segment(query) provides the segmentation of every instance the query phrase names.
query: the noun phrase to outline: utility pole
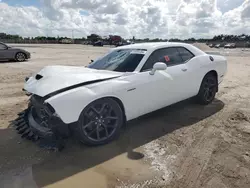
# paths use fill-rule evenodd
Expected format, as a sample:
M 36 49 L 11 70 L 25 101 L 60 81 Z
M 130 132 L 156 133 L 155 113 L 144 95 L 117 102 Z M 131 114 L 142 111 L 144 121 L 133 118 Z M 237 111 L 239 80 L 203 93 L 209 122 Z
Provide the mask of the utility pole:
M 74 45 L 74 30 L 72 30 L 72 41 Z
M 72 30 L 72 39 L 74 39 L 74 30 Z

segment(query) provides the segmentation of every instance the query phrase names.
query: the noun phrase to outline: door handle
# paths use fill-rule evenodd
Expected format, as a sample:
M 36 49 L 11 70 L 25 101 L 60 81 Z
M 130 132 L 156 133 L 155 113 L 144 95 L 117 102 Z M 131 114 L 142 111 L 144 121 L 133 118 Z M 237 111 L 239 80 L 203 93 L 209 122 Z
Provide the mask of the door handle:
M 181 70 L 184 72 L 188 71 L 187 70 L 187 68 L 182 68 Z

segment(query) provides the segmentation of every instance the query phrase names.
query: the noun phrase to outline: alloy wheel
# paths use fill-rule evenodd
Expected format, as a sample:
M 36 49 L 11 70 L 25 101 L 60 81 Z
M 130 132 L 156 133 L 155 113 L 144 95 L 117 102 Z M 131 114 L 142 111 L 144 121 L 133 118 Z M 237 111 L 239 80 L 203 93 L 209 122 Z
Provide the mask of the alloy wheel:
M 82 126 L 83 133 L 91 140 L 94 141 L 101 141 L 105 140 L 109 138 L 113 135 L 115 131 L 118 126 L 118 122 L 119 116 L 114 109 L 111 104 L 107 103 L 102 103 L 100 104 L 96 104 L 90 105 L 88 109 L 85 111 L 84 116 L 84 120 Z
M 17 53 L 16 57 L 17 61 L 19 61 L 20 62 L 25 60 L 25 54 L 21 53 Z
M 204 99 L 207 101 L 209 101 L 213 100 L 214 97 L 216 92 L 216 83 L 215 79 L 211 78 L 207 78 L 204 84 Z

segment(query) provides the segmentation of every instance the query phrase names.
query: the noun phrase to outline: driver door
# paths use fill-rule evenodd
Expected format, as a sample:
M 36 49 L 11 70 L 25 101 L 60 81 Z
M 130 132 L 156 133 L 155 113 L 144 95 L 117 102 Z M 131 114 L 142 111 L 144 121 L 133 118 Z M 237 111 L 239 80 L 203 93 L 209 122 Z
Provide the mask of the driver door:
M 7 59 L 6 52 L 7 54 L 7 47 L 3 44 L 0 43 L 0 60 L 4 60 Z
M 131 100 L 128 102 L 132 107 L 130 111 L 132 118 L 135 118 L 142 115 L 156 110 L 167 106 L 188 98 L 191 97 L 192 93 L 189 89 L 187 84 L 186 84 L 190 74 L 189 73 L 187 65 L 181 56 L 177 48 L 162 48 L 154 51 L 147 60 L 139 73 L 132 76 L 128 77 L 128 79 L 135 80 L 134 82 L 130 81 L 131 82 L 130 89 L 126 94 L 127 100 L 125 101 Z M 167 69 L 165 70 L 156 71 L 154 75 L 149 74 L 153 67 L 156 62 L 162 62 L 167 64 Z
M 140 116 L 161 108 L 166 106 L 164 101 L 162 101 L 163 96 L 166 88 L 162 87 L 163 84 L 167 85 L 165 86 L 170 85 L 171 81 L 170 77 L 166 71 L 156 71 L 154 75 L 150 75 L 149 72 L 151 71 L 144 71 L 146 72 L 137 73 L 133 75 L 131 75 L 124 79 L 127 83 L 131 83 L 126 87 L 126 89 L 121 97 L 126 109 L 128 109 L 126 112 L 127 118 L 128 120 L 136 118 Z

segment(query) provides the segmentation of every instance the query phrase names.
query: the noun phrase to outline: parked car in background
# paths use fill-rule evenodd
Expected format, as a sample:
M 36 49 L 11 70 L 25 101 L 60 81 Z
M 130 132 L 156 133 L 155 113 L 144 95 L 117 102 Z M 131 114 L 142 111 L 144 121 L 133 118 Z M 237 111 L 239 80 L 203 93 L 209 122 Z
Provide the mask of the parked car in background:
M 215 45 L 215 48 L 219 48 L 222 47 L 222 44 L 219 44 Z
M 131 41 L 127 40 L 128 41 L 122 41 L 116 44 L 116 47 L 121 46 L 133 44 Z
M 19 48 L 15 48 L 8 46 L 8 45 L 1 42 L 0 43 L 0 60 L 4 61 L 13 60 L 20 62 L 22 62 L 26 60 L 26 59 L 30 59 L 31 56 L 29 52 L 25 50 Z
M 236 48 L 236 43 L 232 43 L 231 46 L 231 48 Z
M 94 44 L 90 41 L 86 41 L 82 43 L 85 45 L 90 45 Z
M 64 44 L 73 44 L 75 42 L 71 39 L 63 39 L 59 41 L 59 43 Z
M 212 48 L 216 45 L 213 44 L 209 44 L 209 47 Z
M 89 145 L 99 145 L 106 144 L 117 138 L 123 125 L 128 121 L 143 115 L 192 97 L 195 97 L 200 104 L 207 105 L 213 101 L 227 70 L 227 61 L 225 57 L 218 55 L 213 55 L 204 52 L 192 45 L 183 43 L 159 42 L 154 43 L 144 43 L 128 45 L 111 49 L 108 53 L 94 61 L 86 67 L 60 66 L 48 66 L 40 71 L 25 79 L 24 90 L 31 98 L 27 110 L 18 118 L 17 127 L 18 133 L 27 138 L 36 141 L 39 137 L 46 138 L 65 136 L 72 132 L 79 141 Z
M 99 40 L 99 41 L 94 42 L 93 45 L 94 46 L 103 46 L 104 45 L 102 41 Z
M 236 48 L 236 44 L 234 43 L 229 43 L 225 45 L 224 48 Z

